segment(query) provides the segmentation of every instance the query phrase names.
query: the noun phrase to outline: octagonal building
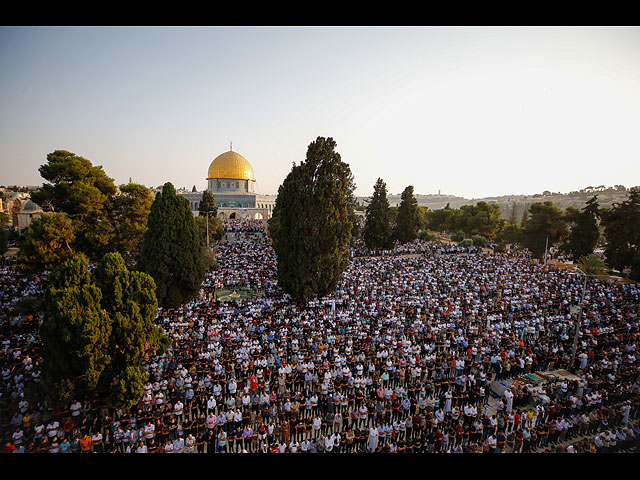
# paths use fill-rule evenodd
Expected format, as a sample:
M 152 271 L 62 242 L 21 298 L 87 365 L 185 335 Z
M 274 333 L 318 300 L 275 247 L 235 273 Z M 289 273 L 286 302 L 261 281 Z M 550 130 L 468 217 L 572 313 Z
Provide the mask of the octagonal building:
M 256 194 L 256 181 L 251 164 L 240 154 L 232 150 L 230 145 L 230 150 L 219 155 L 212 161 L 209 167 L 207 177 L 207 188 L 212 194 L 218 209 L 218 217 L 225 219 L 240 219 L 244 218 L 259 219 L 270 219 L 275 203 L 275 196 Z

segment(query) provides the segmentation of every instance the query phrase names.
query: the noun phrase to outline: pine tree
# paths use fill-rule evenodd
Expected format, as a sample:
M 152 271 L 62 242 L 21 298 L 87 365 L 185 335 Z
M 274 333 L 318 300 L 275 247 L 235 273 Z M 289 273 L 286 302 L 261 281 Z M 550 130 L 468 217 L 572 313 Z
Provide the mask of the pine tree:
M 593 196 L 586 204 L 582 211 L 576 215 L 575 224 L 571 229 L 568 240 L 563 249 L 567 251 L 576 259 L 592 254 L 600 236 L 600 232 L 598 226 L 599 217 L 600 217 L 599 205 L 597 201 L 597 196 Z
M 159 304 L 168 308 L 175 308 L 194 298 L 198 293 L 205 275 L 204 249 L 199 239 L 193 215 L 188 200 L 176 194 L 175 189 L 171 183 L 166 183 L 163 187 L 162 192 L 158 193 L 151 207 L 148 222 L 148 229 L 144 237 L 138 269 L 152 276 L 156 284 L 156 293 Z
M 83 252 L 92 260 L 98 260 L 107 252 L 112 251 L 115 235 L 115 227 L 108 214 L 109 204 L 117 193 L 117 188 L 112 178 L 108 177 L 101 166 L 95 166 L 88 160 L 73 153 L 63 150 L 57 150 L 47 155 L 47 163 L 39 168 L 40 175 L 48 182 L 31 194 L 31 200 L 45 210 L 66 213 L 73 223 L 75 237 L 72 247 L 74 251 Z
M 331 138 L 318 137 L 307 149 L 306 159 L 298 165 L 294 165 L 279 189 L 273 214 L 269 222 L 269 231 L 277 257 L 279 286 L 296 299 L 304 301 L 314 296 L 324 296 L 334 291 L 343 271 L 349 266 L 349 244 L 352 228 L 350 195 L 354 189 L 352 175 L 349 167 L 335 150 L 336 142 Z
M 523 226 L 522 235 L 522 244 L 531 251 L 534 257 L 542 260 L 548 240 L 548 246 L 550 247 L 554 244 L 563 241 L 568 233 L 567 226 L 562 211 L 551 202 L 535 203 L 531 204 L 529 208 L 530 216 Z
M 417 238 L 417 233 L 420 227 L 420 218 L 417 201 L 414 195 L 414 190 L 413 186 L 407 186 L 401 196 L 401 202 L 398 210 L 398 214 L 396 222 L 395 234 L 395 238 L 402 244 L 410 242 Z
M 607 242 L 605 253 L 609 265 L 622 272 L 625 268 L 631 268 L 631 279 L 640 280 L 640 188 L 629 189 L 627 200 L 619 204 L 614 204 L 613 207 L 602 212 L 602 221 Z
M 386 183 L 379 177 L 374 186 L 374 191 L 366 210 L 365 224 L 363 228 L 362 237 L 367 248 L 375 250 L 386 249 L 391 249 L 393 246 L 393 234 L 389 219 L 389 203 L 387 197 Z

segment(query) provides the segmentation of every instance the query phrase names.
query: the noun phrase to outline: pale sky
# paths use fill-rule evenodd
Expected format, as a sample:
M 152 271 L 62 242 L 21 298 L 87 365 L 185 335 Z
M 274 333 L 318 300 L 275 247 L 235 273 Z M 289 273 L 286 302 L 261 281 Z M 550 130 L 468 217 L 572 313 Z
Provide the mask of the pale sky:
M 389 193 L 398 194 L 409 184 L 417 194 L 451 194 L 469 198 L 513 194 L 536 194 L 544 190 L 567 192 L 589 186 L 640 185 L 640 27 L 99 27 L 1 27 L 0 38 L 0 185 L 42 185 L 38 167 L 46 162 L 46 155 L 57 149 L 69 150 L 101 166 L 119 184 L 132 180 L 152 187 L 170 181 L 177 187 L 205 189 L 208 164 L 232 146 L 253 165 L 259 193 L 275 194 L 294 163 L 304 160 L 307 147 L 318 136 L 333 137 L 343 160 L 351 166 L 359 196 L 371 195 L 377 177 L 386 181 Z

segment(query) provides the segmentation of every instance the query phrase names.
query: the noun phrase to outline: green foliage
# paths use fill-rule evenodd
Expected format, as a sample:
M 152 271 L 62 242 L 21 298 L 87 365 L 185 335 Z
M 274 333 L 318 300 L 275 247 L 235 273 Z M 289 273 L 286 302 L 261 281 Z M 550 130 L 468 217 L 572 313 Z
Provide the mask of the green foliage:
M 393 225 L 396 223 L 398 215 L 399 207 L 397 206 L 389 206 L 389 222 L 393 229 Z
M 107 176 L 100 166 L 93 166 L 90 161 L 65 150 L 57 150 L 47 155 L 47 163 L 39 168 L 40 174 L 47 182 L 31 194 L 32 201 L 41 206 L 43 210 L 66 213 L 72 221 L 75 234 L 75 238 L 72 247 L 75 251 L 84 252 L 90 259 L 97 260 L 105 253 L 111 250 L 114 243 L 115 227 L 109 219 L 109 204 L 118 191 L 112 179 Z
M 502 242 L 499 242 L 499 243 L 495 245 L 494 250 L 493 248 L 494 253 L 505 253 L 506 251 L 506 244 Z
M 460 209 L 460 214 L 455 216 L 452 227 L 462 230 L 467 236 L 480 235 L 490 238 L 494 238 L 497 233 L 505 223 L 501 216 L 499 205 L 483 202 L 479 202 L 475 205 L 463 205 Z
M 167 182 L 163 187 L 162 192 L 158 193 L 151 207 L 138 265 L 138 269 L 152 276 L 157 286 L 156 294 L 159 303 L 164 307 L 175 308 L 194 298 L 198 293 L 205 275 L 204 248 L 199 237 L 189 203 L 184 197 L 177 195 L 172 184 Z
M 101 211 L 108 197 L 116 193 L 116 188 L 111 178 L 107 176 L 100 166 L 96 167 L 92 165 L 90 161 L 65 150 L 57 150 L 47 155 L 47 163 L 38 168 L 42 177 L 49 182 L 31 194 L 32 201 L 46 209 L 66 212 L 71 216 L 75 215 L 86 216 Z
M 387 191 L 385 182 L 379 177 L 374 186 L 374 192 L 366 210 L 366 214 L 365 223 L 362 234 L 363 239 L 367 248 L 375 250 L 386 249 L 391 249 L 393 246 L 393 234 L 390 223 L 390 209 L 387 197 Z
M 489 238 L 494 238 L 496 234 L 500 231 L 505 222 L 501 217 L 500 207 L 496 204 L 491 204 L 484 202 L 479 202 L 475 205 L 464 205 L 458 209 L 452 209 L 448 206 L 442 209 L 431 211 L 427 213 L 426 218 L 428 228 L 437 231 L 445 231 L 449 232 L 462 231 L 465 237 L 469 237 L 473 235 L 480 235 Z
M 455 242 L 460 242 L 465 239 L 465 234 L 462 230 L 458 230 L 451 235 L 451 240 Z
M 605 255 L 610 266 L 620 271 L 626 268 L 631 268 L 631 279 L 640 280 L 640 188 L 629 189 L 627 200 L 619 204 L 614 204 L 612 208 L 602 211 L 602 221 L 607 242 L 605 250 Z
M 109 360 L 108 347 L 111 327 L 108 315 L 101 307 L 102 294 L 99 288 L 91 282 L 87 257 L 79 254 L 70 258 L 61 266 L 52 272 L 48 288 L 45 294 L 43 322 L 40 331 L 42 342 L 42 390 L 48 403 L 54 405 L 68 403 L 74 395 L 84 395 L 97 388 L 100 378 Z
M 207 212 L 211 218 L 216 217 L 217 213 L 217 207 L 214 198 L 212 194 L 209 190 L 204 190 L 201 200 L 199 204 L 199 215 L 207 217 Z
M 50 270 L 60 265 L 74 254 L 71 246 L 76 236 L 75 228 L 67 215 L 63 213 L 45 213 L 33 219 L 21 239 L 18 255 L 18 266 L 24 273 L 36 273 L 45 270 Z
M 352 225 L 351 234 L 351 239 L 360 238 L 362 228 L 361 227 L 359 218 L 355 212 L 361 208 L 364 210 L 364 207 L 360 207 L 357 203 L 357 201 L 352 191 L 348 191 L 347 200 L 349 212 L 349 218 Z
M 206 271 L 214 270 L 217 269 L 217 261 L 215 252 L 212 250 L 208 251 L 205 251 L 204 255 L 205 267 Z
M 132 406 L 142 397 L 142 386 L 148 377 L 141 363 L 156 354 L 162 354 L 168 348 L 170 340 L 153 323 L 158 307 L 153 279 L 145 273 L 128 270 L 120 253 L 111 253 L 104 256 L 92 273 L 88 270 L 88 258 L 82 254 L 75 255 L 52 272 L 44 301 L 44 319 L 41 331 L 43 347 L 43 392 L 49 404 L 67 404 L 74 395 L 102 394 L 111 407 Z
M 584 208 L 580 210 L 570 207 L 565 210 L 565 219 L 573 225 L 568 236 L 567 243 L 563 245 L 563 249 L 569 253 L 575 258 L 577 258 L 591 254 L 594 250 L 600 237 L 600 231 L 598 225 L 600 214 L 599 205 L 597 202 L 597 196 L 595 196 L 587 202 Z
M 306 300 L 316 295 L 323 296 L 334 291 L 342 273 L 349 265 L 348 247 L 353 226 L 353 178 L 349 167 L 335 150 L 336 142 L 331 138 L 318 137 L 307 149 L 306 159 L 298 165 L 294 165 L 280 187 L 272 217 L 269 221 L 269 230 L 277 256 L 279 286 L 298 300 Z
M 207 220 L 207 216 L 199 216 L 194 218 L 196 226 L 198 237 L 204 248 L 207 244 L 207 221 L 208 223 L 209 246 L 211 247 L 224 236 L 224 228 L 222 222 L 222 220 L 217 217 L 209 217 Z
M 505 224 L 496 236 L 496 241 L 504 245 L 509 244 L 520 244 L 522 240 L 523 231 L 521 226 L 517 224 Z
M 101 166 L 93 166 L 90 161 L 65 150 L 57 150 L 47 156 L 47 163 L 38 168 L 46 183 L 31 194 L 31 199 L 45 210 L 65 214 L 72 224 L 73 240 L 68 242 L 71 250 L 86 254 L 92 261 L 98 261 L 105 253 L 118 251 L 129 265 L 134 264 L 140 252 L 143 237 L 147 227 L 147 219 L 153 199 L 151 192 L 147 187 L 133 183 L 116 187 L 112 179 L 106 175 Z M 33 242 L 46 244 L 48 239 L 39 239 L 34 235 Z
M 568 225 L 575 225 L 579 221 L 581 214 L 581 210 L 577 208 L 572 206 L 568 206 L 564 212 L 564 219 Z M 597 197 L 595 195 L 590 201 L 594 202 Z
M 568 234 L 568 230 L 562 211 L 550 201 L 542 203 L 534 203 L 529 206 L 529 217 L 526 221 L 523 227 L 522 244 L 531 252 L 534 257 L 541 259 L 544 255 L 548 237 L 548 247 L 564 240 Z
M 426 219 L 427 227 L 433 231 L 444 232 L 449 232 L 454 231 L 453 225 L 455 217 L 460 215 L 462 211 L 455 209 L 451 209 L 448 205 L 444 208 L 427 212 Z
M 459 246 L 464 247 L 470 247 L 474 245 L 473 240 L 469 238 L 465 239 L 463 239 L 460 243 L 459 241 Z
M 605 275 L 608 271 L 608 267 L 605 261 L 601 259 L 598 255 L 592 253 L 580 257 L 577 261 L 577 266 L 584 274 L 589 275 L 597 276 L 598 275 Z
M 417 201 L 414 195 L 414 190 L 413 186 L 409 186 L 402 192 L 400 205 L 398 209 L 398 214 L 396 222 L 395 237 L 400 243 L 407 243 L 417 239 L 417 233 L 421 225 L 421 219 Z
M 109 314 L 112 321 L 112 332 L 109 344 L 111 360 L 105 372 L 102 388 L 110 390 L 111 402 L 117 406 L 125 402 L 134 403 L 143 395 L 139 383 L 142 378 L 142 385 L 146 379 L 141 361 L 147 360 L 158 352 L 163 353 L 168 346 L 168 339 L 153 323 L 158 307 L 155 291 L 156 287 L 153 278 L 146 273 L 128 270 L 121 256 L 117 253 L 105 255 L 94 271 L 93 280 L 103 293 L 101 306 Z M 121 392 L 130 392 L 133 396 L 123 397 Z M 140 391 L 138 396 L 131 393 Z
M 119 194 L 114 197 L 108 206 L 110 221 L 114 228 L 114 242 L 112 246 L 113 250 L 120 253 L 128 265 L 133 265 L 140 254 L 142 243 L 147 227 L 147 222 L 153 200 L 153 196 L 150 189 L 140 184 L 132 183 L 120 186 Z
M 484 237 L 480 235 L 473 235 L 471 238 L 473 246 L 486 248 L 488 245 L 488 240 Z
M 418 238 L 423 241 L 430 242 L 440 241 L 440 237 L 437 233 L 430 230 L 421 230 L 418 234 Z

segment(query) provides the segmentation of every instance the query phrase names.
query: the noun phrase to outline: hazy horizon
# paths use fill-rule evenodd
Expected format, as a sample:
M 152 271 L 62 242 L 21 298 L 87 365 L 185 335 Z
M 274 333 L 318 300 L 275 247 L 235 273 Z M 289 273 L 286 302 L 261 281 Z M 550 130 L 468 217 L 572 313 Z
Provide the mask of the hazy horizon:
M 259 193 L 274 194 L 294 163 L 304 160 L 307 147 L 317 136 L 334 137 L 338 152 L 353 172 L 357 196 L 370 196 L 377 177 L 384 179 L 391 195 L 413 184 L 415 194 L 443 194 L 469 198 L 537 194 L 545 190 L 567 193 L 589 186 L 640 185 L 640 56 L 640 29 L 633 27 L 0 27 L 1 99 L 0 185 L 42 185 L 38 169 L 50 152 L 63 148 L 88 159 L 120 184 L 132 181 L 155 187 L 169 181 L 178 187 L 205 189 L 208 164 L 232 146 L 253 165 Z

